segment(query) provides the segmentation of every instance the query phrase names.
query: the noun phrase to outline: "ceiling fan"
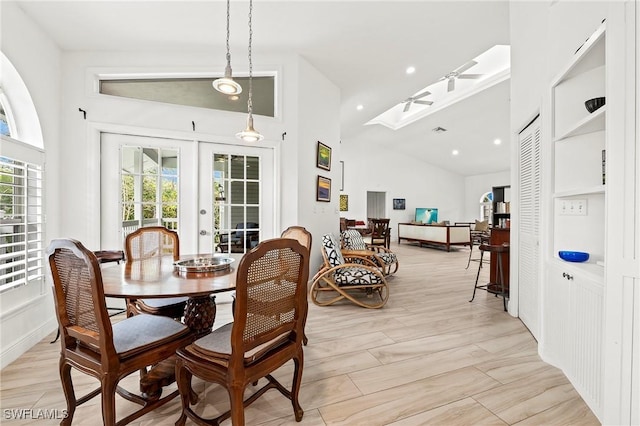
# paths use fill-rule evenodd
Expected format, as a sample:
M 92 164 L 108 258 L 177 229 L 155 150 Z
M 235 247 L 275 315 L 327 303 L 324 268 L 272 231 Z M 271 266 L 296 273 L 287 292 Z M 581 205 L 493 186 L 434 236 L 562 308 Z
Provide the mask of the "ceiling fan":
M 434 103 L 431 101 L 426 100 L 422 100 L 420 99 L 431 94 L 429 91 L 426 91 L 421 93 L 414 96 L 412 96 L 402 101 L 402 103 L 406 103 L 404 107 L 403 112 L 408 112 L 412 104 L 417 104 L 430 105 Z
M 468 62 L 456 70 L 449 73 L 444 76 L 439 80 L 448 80 L 447 91 L 450 92 L 455 89 L 455 79 L 477 79 L 483 76 L 482 74 L 462 74 L 467 70 L 477 64 L 477 62 L 472 60 Z

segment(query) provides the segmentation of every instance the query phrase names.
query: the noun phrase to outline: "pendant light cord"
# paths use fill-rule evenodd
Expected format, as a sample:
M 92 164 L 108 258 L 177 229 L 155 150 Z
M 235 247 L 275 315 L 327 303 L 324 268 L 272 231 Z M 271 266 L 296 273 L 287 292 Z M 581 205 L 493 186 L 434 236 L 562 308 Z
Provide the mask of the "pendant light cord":
M 249 69 L 249 81 L 248 104 L 248 111 L 250 118 L 252 115 L 252 8 L 253 0 L 250 0 L 249 5 L 249 13 L 248 17 L 249 35 L 248 51 Z
M 226 19 L 226 52 L 227 66 L 230 66 L 231 57 L 230 52 L 230 0 L 227 0 Z

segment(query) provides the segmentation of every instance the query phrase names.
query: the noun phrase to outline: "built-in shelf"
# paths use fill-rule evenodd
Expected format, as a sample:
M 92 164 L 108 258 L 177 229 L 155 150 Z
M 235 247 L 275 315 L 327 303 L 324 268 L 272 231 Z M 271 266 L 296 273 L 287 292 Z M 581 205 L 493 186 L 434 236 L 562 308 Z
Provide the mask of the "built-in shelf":
M 604 194 L 606 188 L 604 184 L 599 186 L 584 188 L 579 188 L 572 190 L 557 192 L 553 194 L 553 198 L 560 198 L 576 196 L 596 194 Z
M 567 138 L 598 131 L 605 131 L 606 104 L 593 113 L 581 120 L 572 127 L 556 138 L 555 141 L 560 141 Z
M 574 273 L 594 281 L 600 285 L 603 285 L 604 279 L 604 267 L 601 261 L 591 259 L 586 262 L 568 262 L 563 260 L 558 257 L 554 257 L 553 262 L 557 264 L 558 268 L 572 274 Z M 556 252 L 554 256 L 558 256 Z
M 552 82 L 551 86 L 557 86 L 563 81 L 594 67 L 605 63 L 605 31 L 606 27 L 604 22 L 587 40 L 578 50 L 575 54 L 572 60 L 558 75 Z

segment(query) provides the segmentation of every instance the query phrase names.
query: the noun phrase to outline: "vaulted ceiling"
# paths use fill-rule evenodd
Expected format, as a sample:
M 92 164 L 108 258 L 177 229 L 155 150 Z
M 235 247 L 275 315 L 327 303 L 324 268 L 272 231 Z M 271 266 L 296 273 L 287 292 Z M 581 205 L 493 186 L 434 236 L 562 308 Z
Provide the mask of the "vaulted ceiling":
M 463 175 L 473 175 L 509 170 L 509 79 L 397 130 L 378 125 L 363 124 L 451 72 L 493 46 L 509 44 L 509 1 L 396 1 L 317 1 L 294 0 L 286 1 L 254 0 L 253 23 L 253 52 L 297 52 L 341 89 L 341 135 L 343 143 L 365 141 L 375 147 L 387 147 Z M 18 5 L 64 50 L 136 51 L 141 50 L 183 50 L 204 51 L 224 46 L 226 2 L 222 0 L 200 1 L 45 1 L 21 0 Z M 248 1 L 231 0 L 231 49 L 234 55 L 234 70 L 242 70 L 246 49 Z M 416 72 L 410 75 L 405 72 L 408 66 L 415 66 Z M 432 132 L 435 127 L 446 128 L 446 132 Z M 495 145 L 494 139 L 501 139 L 503 144 Z M 454 149 L 460 154 L 452 155 Z

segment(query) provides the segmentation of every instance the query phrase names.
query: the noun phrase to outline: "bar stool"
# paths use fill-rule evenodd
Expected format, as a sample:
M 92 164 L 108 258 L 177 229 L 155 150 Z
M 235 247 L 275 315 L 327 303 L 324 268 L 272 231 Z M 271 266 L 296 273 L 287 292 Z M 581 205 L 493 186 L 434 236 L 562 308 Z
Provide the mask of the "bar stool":
M 510 248 L 508 244 L 497 245 L 485 244 L 481 244 L 479 248 L 481 252 L 480 260 L 477 274 L 472 298 L 469 302 L 474 300 L 477 289 L 485 290 L 496 295 L 496 298 L 499 294 L 503 299 L 503 303 L 504 311 L 507 311 L 506 300 L 509 294 L 505 290 L 503 275 L 503 269 L 502 258 L 504 253 L 509 253 Z M 482 263 L 484 252 L 495 253 L 497 261 L 496 268 L 496 282 L 494 283 L 490 282 L 482 285 L 478 285 L 480 271 L 482 267 Z
M 475 244 L 479 246 L 483 244 L 489 244 L 490 238 L 490 234 L 486 232 L 475 231 L 471 231 L 471 243 L 469 256 L 467 265 L 465 269 L 468 269 L 471 261 L 480 262 L 480 267 L 482 267 L 482 261 L 481 263 L 482 255 L 482 251 L 480 258 L 472 258 L 473 248 Z

